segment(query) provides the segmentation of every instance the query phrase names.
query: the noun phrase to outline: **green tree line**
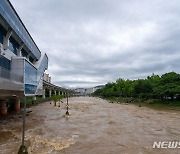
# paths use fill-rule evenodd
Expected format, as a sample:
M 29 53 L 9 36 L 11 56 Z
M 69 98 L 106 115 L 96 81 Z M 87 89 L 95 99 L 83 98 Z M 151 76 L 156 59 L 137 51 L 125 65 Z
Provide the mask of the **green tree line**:
M 179 99 L 180 97 L 180 74 L 178 74 L 174 72 L 170 72 L 168 73 L 161 75 L 163 76 L 155 75 L 149 76 L 145 79 L 131 80 L 127 79 L 127 80 L 120 78 L 115 82 L 107 83 L 104 88 L 96 90 L 93 95 L 97 96 L 108 97 L 129 97 L 140 98 L 144 98 L 149 99 L 147 98 L 162 99 Z

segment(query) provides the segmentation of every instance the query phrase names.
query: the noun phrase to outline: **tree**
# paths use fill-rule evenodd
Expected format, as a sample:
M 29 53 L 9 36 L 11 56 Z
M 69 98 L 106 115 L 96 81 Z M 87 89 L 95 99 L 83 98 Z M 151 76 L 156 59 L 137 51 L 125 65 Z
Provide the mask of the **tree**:
M 103 89 L 101 89 L 97 90 L 94 94 L 99 96 L 108 97 L 119 97 L 117 96 L 126 97 L 133 97 L 152 98 L 161 98 L 161 99 L 170 97 L 172 100 L 176 95 L 179 99 L 180 95 L 180 74 L 178 74 L 174 72 L 170 72 L 168 73 L 161 75 L 163 76 L 155 75 L 149 76 L 145 79 L 131 80 L 125 80 L 121 78 L 118 79 L 115 83 L 111 82 L 107 83 Z
M 142 80 L 137 80 L 137 81 L 134 87 L 134 92 L 136 96 L 139 96 L 146 97 L 153 92 L 152 86 L 150 82 L 151 81 L 140 79 Z

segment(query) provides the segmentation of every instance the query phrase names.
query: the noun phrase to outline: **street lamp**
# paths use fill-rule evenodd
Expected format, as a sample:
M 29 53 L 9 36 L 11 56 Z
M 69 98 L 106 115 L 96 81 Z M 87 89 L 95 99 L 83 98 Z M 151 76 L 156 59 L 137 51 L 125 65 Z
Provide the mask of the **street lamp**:
M 68 100 L 68 92 L 67 95 L 67 102 L 66 109 L 67 107 L 66 115 L 69 115 L 69 110 L 68 112 L 69 107 Z
M 22 145 L 20 146 L 18 154 L 28 154 L 28 152 L 26 146 L 24 145 L 25 135 L 25 129 L 26 115 L 26 96 L 24 96 L 24 105 L 23 118 L 22 134 Z

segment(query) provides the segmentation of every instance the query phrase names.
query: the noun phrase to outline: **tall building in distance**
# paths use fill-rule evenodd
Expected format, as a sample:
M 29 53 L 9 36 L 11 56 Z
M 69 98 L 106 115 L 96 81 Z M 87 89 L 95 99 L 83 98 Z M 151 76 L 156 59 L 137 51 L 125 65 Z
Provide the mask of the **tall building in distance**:
M 41 53 L 41 52 L 28 31 L 9 0 L 0 0 L 0 110 L 3 110 L 5 107 L 4 103 L 6 98 L 13 97 L 17 107 L 19 102 L 19 97 L 24 96 L 24 95 L 29 96 L 36 95 L 38 91 L 38 88 L 43 88 L 39 85 L 42 85 L 41 80 L 43 76 L 44 72 L 48 67 L 48 58 L 46 54 Z

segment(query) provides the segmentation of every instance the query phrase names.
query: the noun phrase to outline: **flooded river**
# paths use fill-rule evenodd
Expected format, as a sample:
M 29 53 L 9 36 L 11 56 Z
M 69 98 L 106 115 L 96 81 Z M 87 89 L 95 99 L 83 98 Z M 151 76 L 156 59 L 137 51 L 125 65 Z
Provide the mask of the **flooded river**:
M 111 104 L 104 100 L 90 97 L 75 97 L 69 99 L 70 109 L 70 117 L 64 116 L 66 111 L 66 103 L 61 104 L 61 107 L 56 107 L 48 102 L 29 108 L 33 112 L 28 113 L 27 119 L 25 144 L 28 148 L 28 152 L 31 154 L 46 154 L 50 153 L 55 154 L 147 154 L 180 154 L 180 149 L 153 149 L 152 146 L 154 141 L 180 141 L 180 112 L 171 112 L 154 110 L 148 108 L 125 104 Z M 20 113 L 12 116 L 8 116 L 6 119 L 0 120 L 0 154 L 17 154 L 19 148 L 21 144 L 21 131 L 22 119 Z

